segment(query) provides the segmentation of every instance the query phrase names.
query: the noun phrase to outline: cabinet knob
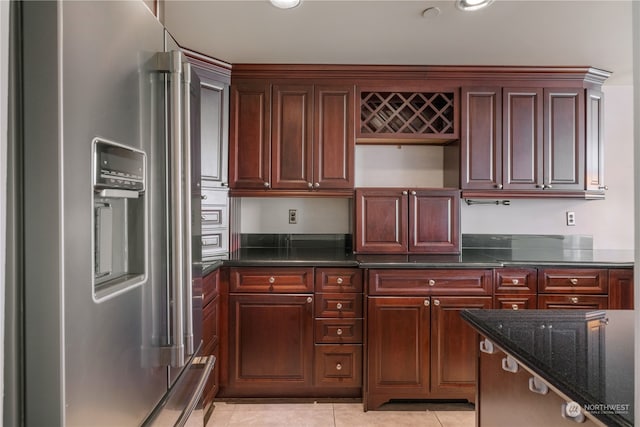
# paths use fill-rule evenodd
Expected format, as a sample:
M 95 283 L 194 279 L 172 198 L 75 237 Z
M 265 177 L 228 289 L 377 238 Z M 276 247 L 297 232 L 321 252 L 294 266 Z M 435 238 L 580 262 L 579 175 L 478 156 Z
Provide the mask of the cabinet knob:
M 338 328 L 336 332 L 337 335 L 340 336 L 343 334 L 343 330 L 340 328 Z
M 313 184 L 314 188 L 319 188 L 320 186 L 319 182 L 317 182 Z
M 270 183 L 268 182 L 264 182 L 264 184 L 263 184 L 265 188 L 269 188 L 270 187 Z
M 435 284 L 435 280 L 431 279 L 428 281 L 428 285 L 430 286 L 434 286 Z
M 440 301 L 437 299 L 435 299 L 433 303 L 435 306 L 439 306 L 440 305 Z
M 536 184 L 538 185 L 534 186 L 537 188 L 544 189 L 545 187 L 545 185 Z
M 574 278 L 572 278 L 571 277 L 570 282 L 573 285 L 577 285 L 578 283 L 578 279 Z
M 227 187 L 228 185 L 228 183 L 226 182 L 221 182 L 221 187 Z
M 201 195 L 201 199 L 204 200 L 208 199 L 207 198 L 207 196 L 208 195 L 205 194 Z
M 275 276 L 274 278 L 273 276 L 269 278 L 268 281 L 271 284 L 275 283 Z
M 343 307 L 342 303 L 338 302 L 336 305 L 336 309 L 339 310 L 341 310 Z
M 308 302 L 306 303 L 311 303 L 313 302 L 313 298 L 312 297 L 308 297 L 306 301 Z
M 518 310 L 519 308 L 517 304 L 512 304 L 512 309 L 514 310 Z
M 519 283 L 519 279 L 512 279 L 512 284 L 514 285 L 518 285 Z
M 342 367 L 341 363 L 337 363 L 336 366 L 336 370 L 340 371 L 341 369 L 342 371 Z
M 402 191 L 402 195 L 406 195 L 409 193 L 406 191 Z
M 340 277 L 338 277 L 336 281 L 338 283 L 336 284 L 341 284 L 343 283 L 343 279 Z
M 313 186 L 314 185 L 310 182 L 307 183 L 309 189 L 310 187 L 310 190 Z
M 423 304 L 425 305 L 423 306 L 428 306 L 430 305 L 430 301 L 429 299 L 425 299 Z
M 503 189 L 503 185 L 501 184 L 497 184 L 493 186 L 497 189 Z
M 578 297 L 573 297 L 572 296 L 571 301 L 573 304 L 577 304 L 579 301 Z
M 600 186 L 599 185 L 598 189 L 603 190 L 608 190 L 608 186 L 604 185 Z
M 416 191 L 411 191 L 410 194 L 414 196 L 417 194 Z
M 206 217 L 203 215 L 201 215 L 201 220 L 204 221 L 206 220 Z

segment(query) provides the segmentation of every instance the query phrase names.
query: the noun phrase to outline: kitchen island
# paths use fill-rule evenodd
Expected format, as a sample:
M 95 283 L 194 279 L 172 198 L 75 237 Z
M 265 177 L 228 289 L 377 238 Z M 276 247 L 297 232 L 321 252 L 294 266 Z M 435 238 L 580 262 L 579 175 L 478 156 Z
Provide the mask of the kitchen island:
M 498 310 L 464 310 L 460 315 L 486 339 L 480 342 L 478 372 L 478 392 L 476 404 L 478 426 L 546 425 L 572 425 L 584 421 L 587 425 L 634 426 L 634 374 L 634 327 L 634 312 L 630 310 L 591 311 L 585 310 L 534 310 L 520 311 Z

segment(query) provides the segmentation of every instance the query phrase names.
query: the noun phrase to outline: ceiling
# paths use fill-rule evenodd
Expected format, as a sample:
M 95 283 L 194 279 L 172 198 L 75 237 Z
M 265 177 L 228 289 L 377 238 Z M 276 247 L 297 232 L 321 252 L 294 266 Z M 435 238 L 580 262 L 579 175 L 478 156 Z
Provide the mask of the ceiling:
M 453 0 L 426 1 L 302 0 L 301 6 L 288 10 L 277 9 L 266 0 L 201 1 L 164 0 L 165 25 L 182 46 L 230 63 L 401 64 L 448 65 L 588 65 L 614 72 L 606 84 L 632 85 L 632 24 L 631 1 L 603 0 L 543 1 L 497 0 L 487 8 L 473 12 L 458 11 Z M 429 7 L 439 7 L 439 16 L 422 17 L 422 12 Z

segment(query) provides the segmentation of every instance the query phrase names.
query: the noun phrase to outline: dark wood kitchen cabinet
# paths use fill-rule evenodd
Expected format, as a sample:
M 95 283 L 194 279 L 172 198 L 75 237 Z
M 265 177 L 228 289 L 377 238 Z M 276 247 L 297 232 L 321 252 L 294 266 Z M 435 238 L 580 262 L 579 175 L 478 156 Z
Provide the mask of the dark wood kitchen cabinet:
M 271 294 L 229 294 L 229 384 L 224 394 L 236 397 L 295 397 L 303 390 L 310 388 L 313 382 L 313 297 L 309 295 Z
M 364 400 L 366 410 L 374 409 L 391 399 L 466 399 L 472 402 L 475 398 L 476 360 L 475 354 L 478 343 L 478 335 L 459 316 L 460 311 L 467 308 L 483 309 L 492 308 L 492 270 L 421 270 L 373 269 L 368 272 L 367 330 L 368 344 L 367 384 Z
M 571 197 L 594 198 L 603 197 L 602 146 L 601 124 L 602 104 L 601 92 L 583 87 L 496 87 L 463 87 L 462 92 L 462 115 L 464 124 L 461 135 L 461 185 L 464 197 Z M 588 114 L 586 122 L 585 107 Z
M 234 80 L 232 87 L 231 149 L 230 153 L 231 187 L 235 190 L 267 189 L 273 190 L 259 195 L 276 194 L 278 190 L 289 191 L 333 191 L 352 190 L 354 185 L 354 154 L 355 150 L 354 115 L 354 86 L 346 84 L 318 84 L 280 80 Z
M 541 268 L 538 272 L 538 308 L 543 309 L 608 309 L 609 275 L 607 269 L 595 269 L 581 268 L 569 269 Z
M 443 189 L 414 189 L 382 188 L 356 188 L 356 211 L 355 252 L 363 253 L 460 253 L 459 208 L 459 191 Z
M 513 310 L 526 309 L 533 309 L 537 308 L 537 275 L 538 273 L 536 268 L 500 268 L 494 270 L 494 300 L 493 304 L 495 309 L 509 309 Z
M 609 269 L 608 273 L 609 275 L 609 309 L 634 309 L 634 273 L 632 268 L 627 269 Z

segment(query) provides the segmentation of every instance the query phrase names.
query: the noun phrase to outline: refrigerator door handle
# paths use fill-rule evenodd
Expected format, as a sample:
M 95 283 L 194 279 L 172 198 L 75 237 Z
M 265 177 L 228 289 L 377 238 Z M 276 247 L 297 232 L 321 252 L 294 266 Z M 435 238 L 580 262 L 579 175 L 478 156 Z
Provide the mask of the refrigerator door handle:
M 181 91 L 182 71 L 182 52 L 172 50 L 169 54 L 169 89 L 171 101 L 170 116 L 170 134 L 169 149 L 171 157 L 170 178 L 170 212 L 171 242 L 170 246 L 171 286 L 173 301 L 171 313 L 173 327 L 171 332 L 172 340 L 170 363 L 172 367 L 181 367 L 185 365 L 185 359 L 183 338 L 184 324 L 184 280 L 185 276 L 184 253 L 184 244 L 185 240 L 184 233 L 183 203 L 184 197 L 183 193 L 182 124 L 182 95 Z
M 183 141 L 183 173 L 184 171 L 183 189 L 184 227 L 183 233 L 184 259 L 184 301 L 185 319 L 184 340 L 187 354 L 191 356 L 194 352 L 193 317 L 192 305 L 193 293 L 192 288 L 193 284 L 192 261 L 192 217 L 191 194 L 191 91 L 191 66 L 189 62 L 185 61 L 183 63 L 183 115 L 183 128 L 184 132 Z

